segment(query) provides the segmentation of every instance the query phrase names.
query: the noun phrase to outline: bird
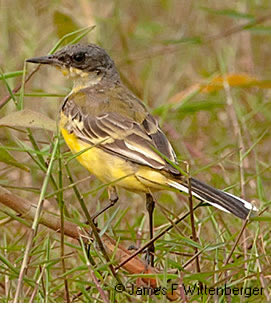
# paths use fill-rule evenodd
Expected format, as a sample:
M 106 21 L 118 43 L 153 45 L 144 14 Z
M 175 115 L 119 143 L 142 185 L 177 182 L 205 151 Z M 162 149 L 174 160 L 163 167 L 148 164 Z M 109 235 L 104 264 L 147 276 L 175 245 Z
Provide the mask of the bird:
M 181 170 L 175 153 L 169 141 L 159 125 L 157 119 L 152 116 L 147 107 L 137 96 L 124 85 L 114 62 L 105 49 L 95 44 L 77 44 L 66 46 L 52 54 L 44 56 L 30 58 L 25 61 L 30 63 L 51 65 L 62 71 L 63 75 L 73 80 L 73 88 L 64 100 L 60 110 L 59 127 L 66 143 L 72 152 L 77 155 L 77 160 L 91 173 L 104 183 L 108 184 L 108 190 L 109 202 L 99 211 L 93 215 L 93 219 L 114 205 L 118 200 L 117 186 L 138 193 L 144 193 L 146 197 L 146 207 L 149 215 L 150 227 L 150 238 L 153 238 L 153 212 L 155 205 L 153 197 L 154 192 L 164 190 L 175 190 L 189 194 L 202 201 L 224 212 L 232 214 L 244 220 L 257 209 L 253 204 L 241 198 L 211 186 L 195 178 L 190 178 Z M 151 245 L 149 252 L 153 254 L 155 246 Z

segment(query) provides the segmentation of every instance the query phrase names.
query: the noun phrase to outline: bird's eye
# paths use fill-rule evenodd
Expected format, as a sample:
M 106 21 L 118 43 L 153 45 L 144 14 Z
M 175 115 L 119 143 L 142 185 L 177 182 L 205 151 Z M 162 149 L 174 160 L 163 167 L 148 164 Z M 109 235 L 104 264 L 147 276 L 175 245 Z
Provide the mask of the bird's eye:
M 74 54 L 73 57 L 72 57 L 75 62 L 80 63 L 84 61 L 85 57 L 85 53 L 84 52 L 81 52 Z
M 60 55 L 62 56 L 58 57 L 58 60 L 62 62 L 66 61 L 65 60 L 65 56 L 64 55 Z

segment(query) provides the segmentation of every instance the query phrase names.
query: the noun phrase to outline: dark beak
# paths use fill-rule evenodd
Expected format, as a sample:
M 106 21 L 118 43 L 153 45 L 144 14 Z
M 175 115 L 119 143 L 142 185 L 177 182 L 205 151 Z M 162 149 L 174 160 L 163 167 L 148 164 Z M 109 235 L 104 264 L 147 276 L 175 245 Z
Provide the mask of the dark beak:
M 26 62 L 38 64 L 46 64 L 55 65 L 59 65 L 59 61 L 52 55 L 47 55 L 49 56 L 44 56 L 31 58 L 26 60 Z

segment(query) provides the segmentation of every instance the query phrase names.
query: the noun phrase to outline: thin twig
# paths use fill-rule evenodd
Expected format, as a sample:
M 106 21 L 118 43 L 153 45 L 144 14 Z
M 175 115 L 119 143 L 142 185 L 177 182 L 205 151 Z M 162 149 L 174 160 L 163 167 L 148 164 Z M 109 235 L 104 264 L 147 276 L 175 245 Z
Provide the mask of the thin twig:
M 197 237 L 195 226 L 194 216 L 193 207 L 192 191 L 191 182 L 191 178 L 189 175 L 188 180 L 189 199 L 189 201 L 190 217 L 192 234 L 192 238 L 197 244 L 199 241 Z M 201 272 L 200 267 L 199 257 L 197 254 L 196 261 L 196 268 L 198 273 L 200 273 Z M 196 254 L 198 253 L 198 249 L 195 245 L 194 249 Z M 202 282 L 200 280 L 199 283 L 200 288 L 204 287 L 203 286 Z M 190 173 L 189 166 L 188 164 L 188 174 Z
M 64 275 L 66 271 L 65 260 L 64 254 L 65 256 L 64 237 L 64 208 L 63 189 L 62 191 L 63 185 L 62 162 L 61 156 L 60 145 L 61 144 L 58 144 L 58 184 L 60 191 L 58 194 L 58 200 L 60 212 L 61 228 L 60 232 L 61 234 L 61 238 L 60 245 L 61 243 L 60 249 L 62 269 Z M 66 302 L 70 304 L 70 301 L 68 283 L 66 276 L 65 275 L 64 280 L 65 294 Z
M 39 69 L 40 67 L 40 65 L 37 65 L 37 67 L 31 71 L 25 80 L 25 82 L 26 84 Z M 6 96 L 0 101 L 0 109 L 11 99 L 11 95 L 10 94 Z M 14 94 L 18 92 L 21 88 L 22 87 L 22 83 L 20 84 L 12 90 L 13 95 Z
M 271 19 L 271 13 L 261 16 L 255 19 L 251 22 L 237 25 L 225 31 L 218 33 L 214 35 L 199 37 L 199 45 L 208 45 L 209 43 L 229 37 L 237 33 L 245 31 L 249 28 L 269 20 Z M 173 53 L 182 49 L 181 43 L 177 44 L 172 44 L 164 46 L 151 47 L 148 51 L 143 51 L 129 56 L 130 61 L 141 60 Z M 119 65 L 126 64 L 126 60 L 119 62 Z
M 150 245 L 164 235 L 173 228 L 179 223 L 185 219 L 189 214 L 190 216 L 190 211 L 188 212 L 180 218 L 174 221 L 173 224 L 170 225 L 162 231 L 152 239 L 151 239 L 140 248 L 128 257 L 121 262 L 115 269 L 116 270 L 120 268 L 144 250 Z M 199 207 L 202 206 L 203 202 L 200 202 L 192 209 L 195 210 Z
M 234 244 L 224 264 L 225 267 L 229 262 L 237 245 L 238 244 L 245 229 L 249 221 L 249 217 L 247 217 L 242 227 Z
M 29 303 L 32 303 L 33 302 L 38 290 L 40 282 L 44 273 L 46 267 L 47 266 L 43 265 L 39 276 L 37 280 L 36 281 L 35 287 L 30 298 Z
M 32 221 L 35 217 L 37 206 L 30 203 L 29 201 L 11 193 L 11 192 L 4 188 L 0 187 L 0 202 L 13 210 L 17 212 L 22 216 Z M 114 256 L 114 259 L 119 263 L 122 259 L 126 259 L 130 252 L 124 247 L 106 234 L 105 232 L 101 238 L 105 247 L 108 252 L 109 256 Z M 147 269 L 145 262 L 144 262 L 138 258 L 134 258 L 123 266 L 123 269 L 133 274 L 143 274 L 141 273 L 151 274 L 155 275 L 157 272 L 149 265 Z M 56 232 L 60 232 L 60 217 L 47 213 L 45 209 L 44 210 L 43 216 L 40 218 L 39 223 L 55 231 Z M 64 228 L 65 235 L 78 241 L 80 240 L 79 235 L 78 229 L 78 225 L 65 219 Z M 157 282 L 155 278 L 151 277 L 145 277 L 141 279 L 147 284 L 153 287 L 153 288 L 157 287 Z M 89 243 L 89 236 L 83 239 L 85 243 Z M 94 267 L 95 265 L 95 261 L 94 263 L 91 258 L 89 260 Z M 17 220 L 22 219 L 17 217 L 15 219 Z M 87 227 L 87 231 L 91 228 Z
M 43 206 L 44 201 L 44 197 L 47 187 L 52 169 L 53 164 L 55 157 L 58 145 L 58 139 L 57 137 L 54 143 L 54 147 L 51 158 L 43 183 L 41 190 L 40 198 L 37 207 L 35 215 L 31 229 L 28 239 L 25 251 L 24 256 L 19 275 L 18 282 L 14 299 L 14 303 L 17 303 L 21 292 L 22 286 L 22 284 L 27 267 L 31 249 L 32 247 L 34 238 L 36 234 L 39 222 L 39 220 Z
M 82 237 L 80 235 L 80 239 L 81 245 L 84 255 L 86 262 L 88 268 L 92 279 L 97 289 L 100 294 L 102 299 L 105 303 L 109 303 L 109 300 L 105 293 L 101 287 L 99 282 L 95 274 L 91 264 L 88 257 Z
M 271 15 L 269 12 L 268 14 L 261 16 L 255 19 L 251 22 L 245 23 L 238 25 L 234 26 L 231 28 L 227 30 L 217 34 L 205 37 L 203 40 L 203 42 L 210 42 L 218 40 L 229 37 L 230 36 L 239 32 L 245 31 L 249 28 L 264 22 L 271 19 Z
M 96 227 L 83 200 L 83 198 L 78 189 L 75 185 L 73 189 L 78 199 L 80 205 L 87 219 L 88 223 L 90 226 L 95 238 L 104 257 L 108 264 L 108 266 L 113 275 L 119 283 L 121 283 L 120 279 L 115 271 L 115 270 L 104 247 L 103 243 L 100 237 Z M 67 173 L 68 177 L 71 183 L 73 183 L 73 181 L 71 173 L 67 164 L 68 163 L 64 163 Z

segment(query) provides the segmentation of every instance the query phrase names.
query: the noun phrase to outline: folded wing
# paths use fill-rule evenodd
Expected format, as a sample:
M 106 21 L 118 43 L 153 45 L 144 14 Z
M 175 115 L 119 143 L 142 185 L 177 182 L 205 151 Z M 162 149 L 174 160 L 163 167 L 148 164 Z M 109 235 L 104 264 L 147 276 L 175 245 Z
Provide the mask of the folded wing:
M 103 113 L 97 116 L 84 115 L 76 105 L 71 101 L 67 101 L 65 111 L 68 117 L 69 123 L 66 128 L 75 134 L 79 139 L 92 145 L 98 146 L 102 149 L 132 162 L 150 167 L 159 170 L 165 170 L 175 175 L 179 175 L 179 171 L 167 162 L 167 159 L 175 163 L 176 157 L 171 145 L 164 134 L 160 129 L 156 121 L 152 116 L 148 114 L 141 124 L 133 120 L 127 118 L 115 112 Z

